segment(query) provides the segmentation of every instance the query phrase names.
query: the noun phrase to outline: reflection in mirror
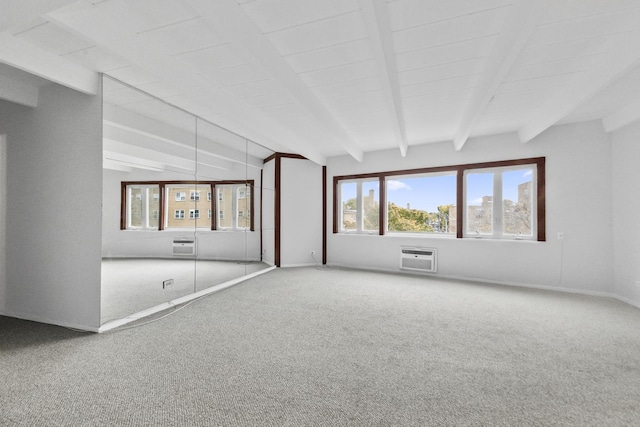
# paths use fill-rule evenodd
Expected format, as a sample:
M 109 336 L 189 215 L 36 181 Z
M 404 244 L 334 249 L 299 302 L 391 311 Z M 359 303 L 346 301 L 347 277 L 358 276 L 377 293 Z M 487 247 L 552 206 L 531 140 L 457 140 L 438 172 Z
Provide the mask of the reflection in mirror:
M 271 152 L 238 136 L 225 131 L 214 125 L 203 120 L 198 120 L 197 181 L 211 189 L 213 197 L 206 201 L 207 221 L 207 227 L 199 227 L 196 232 L 197 251 L 196 290 L 200 291 L 258 271 L 269 266 L 261 261 L 260 241 L 261 235 L 259 227 L 261 214 L 260 200 L 261 184 L 261 172 L 264 158 L 269 156 Z M 215 158 L 216 164 L 210 161 Z
M 260 222 L 261 173 L 263 161 L 271 152 L 180 109 L 105 76 L 103 86 L 103 248 L 101 324 L 123 318 L 136 318 L 167 307 L 167 303 L 242 277 L 268 267 L 262 260 Z

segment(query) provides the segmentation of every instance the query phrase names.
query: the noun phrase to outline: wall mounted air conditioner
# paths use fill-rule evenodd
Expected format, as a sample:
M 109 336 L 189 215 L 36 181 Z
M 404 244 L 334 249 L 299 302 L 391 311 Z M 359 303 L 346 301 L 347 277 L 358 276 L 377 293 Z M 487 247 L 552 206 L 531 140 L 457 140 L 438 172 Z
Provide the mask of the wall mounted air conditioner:
M 173 255 L 195 255 L 195 238 L 175 238 L 173 241 Z
M 406 247 L 401 247 L 400 264 L 400 269 L 405 270 L 425 272 L 435 273 L 437 270 L 437 266 L 436 249 L 432 248 Z

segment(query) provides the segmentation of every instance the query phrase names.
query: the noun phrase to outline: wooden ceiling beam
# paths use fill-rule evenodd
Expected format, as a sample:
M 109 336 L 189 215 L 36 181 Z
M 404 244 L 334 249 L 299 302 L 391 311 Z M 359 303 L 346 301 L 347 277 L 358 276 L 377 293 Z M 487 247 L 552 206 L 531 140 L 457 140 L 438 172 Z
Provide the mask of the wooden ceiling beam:
M 397 69 L 396 57 L 388 9 L 386 0 L 360 0 L 360 3 L 368 33 L 372 41 L 378 71 L 389 106 L 393 127 L 393 131 L 402 156 L 407 156 L 408 144 L 406 133 L 406 126 Z
M 506 16 L 505 23 L 496 41 L 494 48 L 487 59 L 486 64 L 471 98 L 463 113 L 456 133 L 453 140 L 455 149 L 459 151 L 463 147 L 478 121 L 482 116 L 498 88 L 508 73 L 526 43 L 537 26 L 544 16 L 548 6 L 548 0 L 515 0 L 510 11 Z

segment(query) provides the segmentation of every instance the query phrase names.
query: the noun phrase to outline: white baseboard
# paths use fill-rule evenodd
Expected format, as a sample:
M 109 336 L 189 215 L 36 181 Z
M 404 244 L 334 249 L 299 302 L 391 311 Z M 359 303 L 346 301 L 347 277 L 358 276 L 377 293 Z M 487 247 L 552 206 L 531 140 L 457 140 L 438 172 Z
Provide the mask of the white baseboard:
M 212 293 L 218 292 L 252 278 L 273 270 L 277 267 L 273 266 L 217 285 L 216 285 L 195 293 L 184 296 L 173 300 L 130 315 L 123 318 L 107 322 L 99 327 L 98 332 L 102 333 L 116 328 L 151 315 L 179 305 L 196 299 Z
M 525 288 L 552 291 L 615 299 L 640 309 L 640 303 L 611 292 L 594 291 L 544 285 L 505 281 L 500 281 L 481 278 L 446 275 L 435 273 L 425 273 L 413 272 L 396 269 L 390 269 L 370 267 L 349 266 L 340 264 L 332 264 L 328 267 L 351 269 L 389 273 L 401 274 L 439 279 L 468 281 L 472 282 Z

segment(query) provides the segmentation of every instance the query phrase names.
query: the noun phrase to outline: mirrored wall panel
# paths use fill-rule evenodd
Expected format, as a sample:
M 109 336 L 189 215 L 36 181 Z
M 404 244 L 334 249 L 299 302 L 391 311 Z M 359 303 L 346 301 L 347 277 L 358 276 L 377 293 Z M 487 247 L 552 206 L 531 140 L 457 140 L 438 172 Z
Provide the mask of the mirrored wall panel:
M 264 258 L 261 228 L 262 170 L 265 158 L 272 154 L 269 150 L 152 96 L 105 76 L 103 84 L 103 251 L 101 300 L 101 323 L 136 315 L 175 300 L 238 279 L 271 266 Z

